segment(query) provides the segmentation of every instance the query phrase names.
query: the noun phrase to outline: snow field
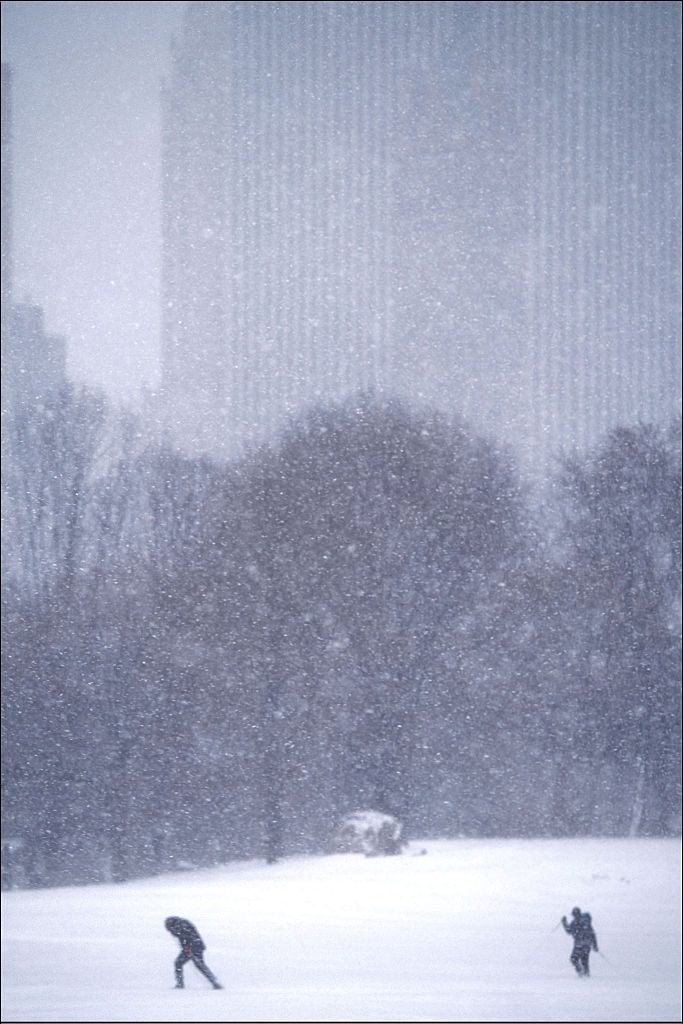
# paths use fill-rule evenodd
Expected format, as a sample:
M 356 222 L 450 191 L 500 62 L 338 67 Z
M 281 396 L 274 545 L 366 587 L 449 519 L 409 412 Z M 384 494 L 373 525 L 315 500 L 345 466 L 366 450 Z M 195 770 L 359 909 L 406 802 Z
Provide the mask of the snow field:
M 303 1021 L 681 1021 L 681 841 L 638 839 L 416 841 L 398 858 L 368 858 L 356 855 L 290 858 L 271 866 L 252 860 L 122 884 L 3 893 L 3 1022 Z M 216 993 L 190 963 L 185 969 L 186 990 L 173 990 L 173 962 L 179 945 L 162 927 L 167 915 L 186 916 L 197 925 L 207 945 L 206 961 L 226 988 Z M 572 941 L 557 924 L 575 903 L 592 913 L 602 956 L 592 954 L 592 979 L 577 979 L 568 961 Z

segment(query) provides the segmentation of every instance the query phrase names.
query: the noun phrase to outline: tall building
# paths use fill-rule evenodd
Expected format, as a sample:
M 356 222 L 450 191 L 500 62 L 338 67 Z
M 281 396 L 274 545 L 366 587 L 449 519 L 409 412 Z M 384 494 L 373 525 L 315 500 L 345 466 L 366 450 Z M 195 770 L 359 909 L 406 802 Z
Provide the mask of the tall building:
M 295 2 L 189 3 L 164 94 L 162 381 L 169 434 L 190 450 L 232 455 L 272 434 L 300 409 L 362 390 L 396 394 L 466 417 L 478 428 L 514 443 L 529 467 L 545 466 L 555 451 L 592 444 L 615 423 L 680 413 L 680 318 L 679 73 L 680 9 L 674 4 L 387 2 Z
M 9 358 L 9 332 L 11 320 L 12 294 L 12 198 L 13 194 L 12 171 L 12 79 L 10 66 L 2 63 L 1 113 L 1 172 L 0 183 L 1 201 L 0 205 L 1 213 L 0 239 L 1 247 L 1 342 L 2 364 L 1 368 L 2 388 L 2 409 L 4 414 L 6 403 L 6 394 L 9 384 L 10 363 Z
M 33 407 L 54 391 L 63 385 L 66 379 L 66 343 L 63 337 L 46 333 L 44 327 L 44 314 L 40 307 L 30 303 L 17 304 L 14 300 L 13 277 L 13 187 L 12 132 L 12 72 L 8 65 L 2 64 L 2 180 L 1 184 L 2 236 L 2 413 L 3 417 L 16 406 Z
M 389 268 L 394 255 L 395 132 L 405 68 L 415 63 L 432 68 L 439 49 L 440 4 L 298 3 L 196 3 L 188 5 L 183 36 L 174 54 L 172 75 L 164 94 L 163 219 L 163 302 L 162 377 L 171 431 L 189 446 L 232 454 L 246 443 L 262 440 L 303 407 L 356 392 L 382 389 L 391 384 L 396 293 Z
M 44 311 L 40 306 L 27 302 L 13 305 L 9 330 L 11 361 L 9 376 L 11 388 L 10 403 L 34 406 L 62 387 L 66 381 L 66 339 L 62 336 L 45 332 Z
M 526 290 L 528 336 L 529 436 L 543 454 L 590 446 L 617 424 L 672 420 L 681 410 L 681 6 L 673 3 L 549 3 L 492 5 L 491 19 L 504 65 L 522 69 L 518 82 L 520 121 L 526 125 L 526 156 L 529 168 L 527 221 L 529 242 Z

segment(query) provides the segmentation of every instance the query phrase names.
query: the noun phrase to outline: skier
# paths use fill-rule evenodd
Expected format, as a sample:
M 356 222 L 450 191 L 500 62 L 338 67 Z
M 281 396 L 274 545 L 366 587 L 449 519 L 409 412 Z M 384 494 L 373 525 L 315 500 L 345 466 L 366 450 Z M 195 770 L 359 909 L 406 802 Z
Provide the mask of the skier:
M 568 923 L 565 915 L 561 920 L 564 930 L 573 937 L 574 945 L 570 957 L 570 961 L 580 977 L 589 977 L 589 957 L 591 948 L 598 952 L 597 938 L 593 927 L 590 913 L 582 912 L 577 906 L 571 910 L 572 921 Z
M 203 956 L 206 947 L 195 926 L 188 920 L 173 916 L 165 919 L 165 928 L 174 936 L 179 939 L 181 946 L 181 951 L 174 963 L 176 988 L 184 988 L 183 973 L 183 966 L 190 959 L 197 968 L 209 981 L 215 990 L 224 987 L 219 983 L 204 961 Z

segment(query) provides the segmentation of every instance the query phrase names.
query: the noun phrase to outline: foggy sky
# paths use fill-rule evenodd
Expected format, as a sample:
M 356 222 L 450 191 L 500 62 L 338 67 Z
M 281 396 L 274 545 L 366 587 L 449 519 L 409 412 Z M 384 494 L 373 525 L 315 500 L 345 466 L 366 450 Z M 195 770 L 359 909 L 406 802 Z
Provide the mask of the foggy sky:
M 160 229 L 160 84 L 168 64 L 171 37 L 180 24 L 184 2 L 46 2 L 2 3 L 2 60 L 13 67 L 14 257 L 14 300 L 29 300 L 45 308 L 47 331 L 68 336 L 68 372 L 77 379 L 102 386 L 112 395 L 129 398 L 142 383 L 156 383 L 158 372 Z

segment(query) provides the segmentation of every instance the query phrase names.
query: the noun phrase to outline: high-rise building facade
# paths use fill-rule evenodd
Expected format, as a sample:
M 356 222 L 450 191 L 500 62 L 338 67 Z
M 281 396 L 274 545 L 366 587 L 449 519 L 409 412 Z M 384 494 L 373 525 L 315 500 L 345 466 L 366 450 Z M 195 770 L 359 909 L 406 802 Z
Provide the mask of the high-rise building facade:
M 411 63 L 433 68 L 439 47 L 440 4 L 298 3 L 194 3 L 188 7 L 182 40 L 174 53 L 172 77 L 164 93 L 163 220 L 163 384 L 173 432 L 192 446 L 233 453 L 245 442 L 262 440 L 305 405 L 333 400 L 355 391 L 383 389 L 391 384 L 396 293 L 390 269 L 395 255 L 394 220 L 395 136 L 401 98 L 400 83 Z
M 591 446 L 616 424 L 669 421 L 681 412 L 681 6 L 669 3 L 552 3 L 491 5 L 504 65 L 518 68 L 519 119 L 526 127 L 526 157 L 529 169 L 527 214 L 529 251 L 526 287 L 528 338 L 529 436 L 542 454 Z
M 272 435 L 292 414 L 361 390 L 397 394 L 441 408 L 515 444 L 530 466 L 545 465 L 554 451 L 592 444 L 615 423 L 669 416 L 680 411 L 680 258 L 678 14 L 674 4 L 386 2 L 295 2 L 190 3 L 164 92 L 162 381 L 169 434 L 188 449 L 229 456 Z

